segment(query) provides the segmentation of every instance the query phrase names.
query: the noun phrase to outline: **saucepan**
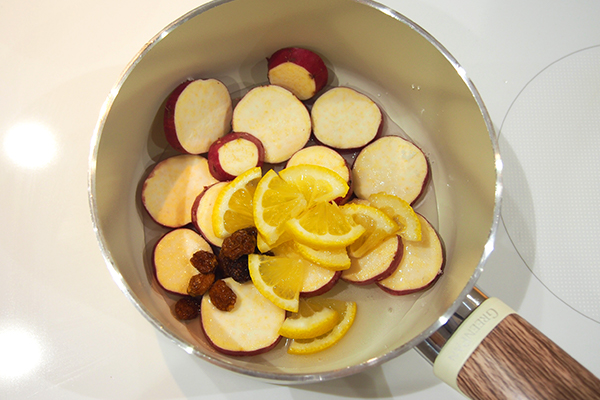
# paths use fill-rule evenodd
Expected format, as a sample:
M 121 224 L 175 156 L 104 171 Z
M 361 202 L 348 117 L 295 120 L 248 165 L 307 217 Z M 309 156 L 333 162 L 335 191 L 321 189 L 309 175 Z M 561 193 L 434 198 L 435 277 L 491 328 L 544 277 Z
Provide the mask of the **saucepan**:
M 100 247 L 114 281 L 149 322 L 187 352 L 230 371 L 272 382 L 293 384 L 328 380 L 355 374 L 416 348 L 434 364 L 434 373 L 461 392 L 475 398 L 518 397 L 522 393 L 543 398 L 599 397 L 600 381 L 497 299 L 487 297 L 474 287 L 493 248 L 500 213 L 502 165 L 493 125 L 476 87 L 456 59 L 428 33 L 400 13 L 368 0 L 221 0 L 205 4 L 180 17 L 150 40 L 128 66 L 105 101 L 92 142 L 89 167 L 89 195 L 92 219 Z M 336 346 L 315 355 L 291 356 L 281 349 L 249 357 L 228 356 L 218 352 L 209 344 L 197 323 L 184 324 L 174 318 L 170 309 L 175 299 L 161 291 L 152 276 L 151 249 L 163 231 L 149 220 L 140 202 L 141 185 L 152 166 L 165 157 L 167 145 L 162 131 L 164 100 L 180 82 L 190 78 L 215 78 L 223 82 L 233 96 L 249 87 L 266 83 L 267 57 L 278 49 L 291 46 L 308 48 L 322 56 L 330 73 L 329 86 L 351 86 L 369 95 L 385 110 L 386 122 L 400 129 L 427 154 L 431 169 L 431 179 L 426 198 L 419 207 L 437 229 L 444 243 L 445 267 L 437 283 L 426 290 L 398 297 L 366 287 L 345 287 L 342 293 L 356 301 L 359 312 L 350 331 Z

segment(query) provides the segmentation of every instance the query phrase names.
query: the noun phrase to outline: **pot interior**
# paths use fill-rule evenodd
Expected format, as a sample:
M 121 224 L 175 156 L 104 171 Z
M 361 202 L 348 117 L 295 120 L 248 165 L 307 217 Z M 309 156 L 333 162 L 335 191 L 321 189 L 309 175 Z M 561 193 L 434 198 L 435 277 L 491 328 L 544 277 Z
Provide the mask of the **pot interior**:
M 150 42 L 132 62 L 107 100 L 94 140 L 90 164 L 90 188 L 92 215 L 101 247 L 115 281 L 149 321 L 186 350 L 225 368 L 270 380 L 293 382 L 320 380 L 348 375 L 406 351 L 438 328 L 458 305 L 460 297 L 472 287 L 490 250 L 498 214 L 498 158 L 491 123 L 474 88 L 454 59 L 431 37 L 401 15 L 376 4 L 346 0 L 238 0 L 210 3 L 193 11 L 168 27 Z M 387 115 L 386 133 L 407 135 L 428 154 L 432 172 L 432 180 L 426 197 L 415 208 L 429 219 L 439 231 L 445 245 L 446 263 L 443 275 L 432 289 L 405 296 L 390 296 L 372 285 L 360 287 L 339 283 L 330 294 L 338 298 L 355 300 L 358 304 L 356 322 L 344 340 L 329 350 L 310 356 L 287 356 L 283 340 L 276 349 L 263 355 L 248 357 L 229 357 L 216 352 L 205 340 L 198 321 L 184 324 L 174 319 L 169 308 L 177 299 L 165 294 L 154 281 L 151 259 L 153 245 L 165 231 L 149 219 L 140 201 L 141 183 L 154 164 L 170 154 L 162 128 L 164 100 L 174 87 L 187 78 L 215 78 L 224 82 L 234 96 L 253 86 L 266 83 L 266 58 L 276 50 L 288 46 L 306 47 L 322 55 L 330 71 L 330 86 L 350 86 L 367 94 L 381 106 Z

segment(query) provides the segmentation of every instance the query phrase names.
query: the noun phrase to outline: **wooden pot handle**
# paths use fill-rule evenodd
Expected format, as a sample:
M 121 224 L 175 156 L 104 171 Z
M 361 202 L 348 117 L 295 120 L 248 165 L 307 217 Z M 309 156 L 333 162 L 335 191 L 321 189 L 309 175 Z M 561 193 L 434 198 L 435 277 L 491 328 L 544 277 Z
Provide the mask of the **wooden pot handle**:
M 434 364 L 434 373 L 467 396 L 474 399 L 600 399 L 600 380 L 534 327 L 496 298 L 490 298 L 478 307 L 459 327 L 440 352 Z

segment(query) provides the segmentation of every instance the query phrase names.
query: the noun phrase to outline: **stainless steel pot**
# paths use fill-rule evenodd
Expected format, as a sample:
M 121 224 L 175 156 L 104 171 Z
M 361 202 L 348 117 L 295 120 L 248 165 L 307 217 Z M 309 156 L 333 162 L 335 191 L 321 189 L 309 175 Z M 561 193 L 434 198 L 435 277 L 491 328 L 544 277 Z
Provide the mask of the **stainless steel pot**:
M 295 383 L 321 381 L 351 375 L 395 357 L 417 346 L 433 362 L 454 329 L 485 297 L 473 288 L 492 249 L 500 211 L 502 165 L 492 123 L 480 96 L 461 65 L 433 37 L 401 14 L 372 1 L 332 0 L 239 0 L 210 2 L 181 17 L 153 38 L 130 63 L 104 104 L 93 140 L 90 158 L 89 189 L 91 212 L 100 246 L 115 282 L 148 320 L 184 350 L 228 370 L 275 382 Z M 244 88 L 266 82 L 266 57 L 279 48 L 295 45 L 310 48 L 322 54 L 333 78 L 329 85 L 348 85 L 367 93 L 383 107 L 391 124 L 400 128 L 428 153 L 432 169 L 432 183 L 422 207 L 443 238 L 446 254 L 445 272 L 433 288 L 423 292 L 398 298 L 372 288 L 348 287 L 333 294 L 358 301 L 359 312 L 355 323 L 344 340 L 325 353 L 300 357 L 277 350 L 258 357 L 229 357 L 215 351 L 204 338 L 199 326 L 177 322 L 169 309 L 174 299 L 165 295 L 153 280 L 149 256 L 153 244 L 163 231 L 146 218 L 139 200 L 140 185 L 149 168 L 166 153 L 161 120 L 164 99 L 176 85 L 187 78 L 214 77 L 224 82 L 232 93 L 240 93 Z M 457 387 L 456 375 L 449 383 Z

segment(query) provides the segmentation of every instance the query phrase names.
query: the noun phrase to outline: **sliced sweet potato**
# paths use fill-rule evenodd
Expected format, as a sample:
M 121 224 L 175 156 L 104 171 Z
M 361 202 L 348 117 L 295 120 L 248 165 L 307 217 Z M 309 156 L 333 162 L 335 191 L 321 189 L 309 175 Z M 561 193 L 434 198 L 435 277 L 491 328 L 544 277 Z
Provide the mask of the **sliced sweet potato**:
M 170 145 L 177 150 L 184 153 L 195 154 L 205 153 L 213 142 L 230 131 L 232 114 L 232 101 L 226 86 L 221 82 L 215 79 L 197 79 L 184 82 L 174 89 L 167 99 L 165 107 L 164 124 L 165 135 Z
M 411 205 L 422 193 L 429 175 L 429 168 L 427 159 L 423 152 L 414 144 L 398 136 L 385 136 L 378 139 L 361 150 L 352 168 L 352 174 L 354 186 L 354 192 L 359 198 L 368 199 L 370 195 L 382 192 L 397 196 Z
M 270 83 L 276 85 L 281 86 L 289 90 L 301 100 L 307 100 L 311 98 L 324 87 L 328 79 L 328 71 L 326 66 L 321 57 L 312 51 L 307 49 L 296 47 L 289 47 L 276 51 L 268 60 L 268 78 Z
M 142 189 L 142 202 L 151 217 L 158 223 L 165 226 L 175 228 L 181 227 L 191 222 L 191 215 L 192 206 L 196 198 L 205 188 L 218 181 L 210 174 L 207 159 L 198 155 L 180 155 L 165 159 L 157 164 L 145 180 Z
M 286 161 L 296 152 L 305 146 L 309 139 L 311 131 L 311 124 L 310 115 L 304 104 L 289 91 L 281 87 L 273 85 L 267 85 L 254 88 L 243 97 L 235 108 L 233 114 L 233 130 L 237 132 L 246 132 L 258 138 L 263 144 L 265 151 L 265 161 L 269 163 L 277 163 Z
M 311 116 L 315 138 L 321 143 L 334 148 L 347 150 L 360 148 L 368 144 L 380 134 L 383 124 L 383 116 L 378 105 L 365 95 L 353 89 L 346 87 L 337 87 L 327 91 L 316 100 L 311 110 Z

